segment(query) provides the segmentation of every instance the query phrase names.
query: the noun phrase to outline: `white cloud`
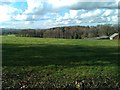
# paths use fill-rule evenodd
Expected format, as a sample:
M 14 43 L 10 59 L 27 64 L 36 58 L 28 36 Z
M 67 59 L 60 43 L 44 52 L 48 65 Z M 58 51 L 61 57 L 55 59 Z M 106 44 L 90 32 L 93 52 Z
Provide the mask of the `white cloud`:
M 117 19 L 116 15 L 118 14 L 117 11 L 117 0 L 112 0 L 112 2 L 106 2 L 102 3 L 103 0 L 96 0 L 98 2 L 92 2 L 95 1 L 95 0 L 88 2 L 86 1 L 88 0 L 27 0 L 27 4 L 28 6 L 26 10 L 25 11 L 21 11 L 16 8 L 14 8 L 7 4 L 5 5 L 1 5 L 0 8 L 0 13 L 2 13 L 0 16 L 0 22 L 9 21 L 16 21 L 18 22 L 10 25 L 16 25 L 16 27 L 37 28 L 44 28 L 57 26 L 72 25 L 79 25 L 83 23 L 103 23 L 116 22 L 117 20 Z M 19 10 L 19 13 L 15 13 L 18 12 Z M 66 10 L 66 11 L 64 10 L 65 8 Z M 22 25 L 24 24 L 25 26 Z
M 50 4 L 55 8 L 59 8 L 73 5 L 77 3 L 78 3 L 79 0 L 48 0 L 49 5 Z
M 30 13 L 37 13 L 38 11 L 42 11 L 44 8 L 42 1 L 38 0 L 27 0 L 28 7 L 26 11 L 23 13 L 27 13 L 25 14 Z
M 26 20 L 28 16 L 26 15 L 21 15 L 19 14 L 13 18 L 16 20 Z
M 102 16 L 103 16 L 107 17 L 112 15 L 115 14 L 113 15 L 117 14 L 116 11 L 117 10 L 112 10 L 108 9 L 109 10 L 104 10 L 104 12 Z
M 23 20 L 27 19 L 27 20 L 31 19 L 29 20 L 39 20 L 38 17 L 43 17 L 47 15 L 45 14 L 52 13 L 59 13 L 59 11 L 63 8 L 73 9 L 75 10 L 70 10 L 69 14 L 68 12 L 66 12 L 64 17 L 62 18 L 65 19 L 74 18 L 78 18 L 77 13 L 78 15 L 78 11 L 77 9 L 81 10 L 84 9 L 84 10 L 87 9 L 105 8 L 110 8 L 110 7 L 111 6 L 113 6 L 114 3 L 106 3 L 90 2 L 88 4 L 87 0 L 45 0 L 47 1 L 43 0 L 27 0 L 28 7 L 25 11 L 21 16 L 20 15 L 20 14 L 17 16 L 16 17 L 17 20 L 21 20 L 19 19 Z M 93 13 L 91 12 L 85 13 L 87 14 L 83 14 L 80 16 L 84 18 L 85 17 L 98 16 L 96 15 L 100 13 L 100 10 L 97 10 L 97 11 Z M 113 0 L 112 0 L 112 1 L 116 2 Z M 20 18 L 18 17 L 22 17 Z M 112 8 L 114 7 L 112 7 L 111 8 Z
M 87 12 L 80 15 L 81 18 L 92 18 L 96 17 L 101 16 L 102 12 L 103 14 L 102 10 L 98 9 L 97 9 L 93 11 L 87 11 Z
M 105 16 L 109 16 L 112 12 L 111 10 L 106 10 L 104 14 Z
M 117 14 L 116 16 L 112 16 L 111 19 L 112 22 L 114 23 L 118 23 L 118 19 Z
M 67 11 L 63 17 L 63 19 L 69 19 L 70 17 L 70 15 Z
M 78 24 L 81 24 L 83 22 L 80 20 L 76 20 L 77 25 Z
M 6 5 L 0 5 L 0 22 L 8 21 L 11 20 L 13 13 L 14 13 L 18 10 L 17 9 Z
M 76 10 L 70 10 L 70 17 L 73 18 L 77 18 L 77 15 L 78 11 Z
M 99 1 L 101 0 L 93 0 L 97 2 L 89 1 L 91 2 L 86 2 L 89 0 L 45 0 L 47 1 L 43 0 L 27 0 L 28 7 L 26 11 L 23 13 L 30 14 L 44 14 L 50 12 L 59 12 L 62 8 L 66 8 L 75 10 L 86 9 L 94 9 L 107 8 L 114 9 L 112 8 L 117 8 L 117 3 L 115 2 L 118 2 L 114 0 L 110 0 L 114 2 L 101 2 L 104 0 Z

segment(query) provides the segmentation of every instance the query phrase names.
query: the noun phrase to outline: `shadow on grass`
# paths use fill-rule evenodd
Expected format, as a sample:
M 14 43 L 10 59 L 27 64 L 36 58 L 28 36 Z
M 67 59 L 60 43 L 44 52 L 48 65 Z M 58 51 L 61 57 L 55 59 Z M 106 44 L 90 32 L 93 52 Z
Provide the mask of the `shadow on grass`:
M 68 45 L 34 45 L 30 45 L 8 44 L 3 44 L 2 51 L 3 49 L 3 66 L 36 66 L 53 65 L 59 65 L 69 67 L 81 66 L 86 66 L 84 65 L 91 66 L 97 66 L 114 65 L 118 65 L 119 60 L 118 59 L 118 47 L 99 47 L 93 46 L 95 47 L 86 46 Z
M 3 49 L 3 66 L 7 66 L 7 69 L 2 72 L 4 72 L 3 79 L 4 83 L 3 84 L 3 88 L 21 88 L 21 80 L 26 82 L 22 85 L 28 87 L 36 87 L 53 87 L 53 85 L 55 85 L 54 87 L 58 87 L 60 84 L 60 87 L 71 88 L 75 88 L 70 90 L 77 90 L 78 87 L 77 87 L 75 83 L 76 79 L 80 84 L 83 80 L 86 81 L 82 84 L 84 85 L 81 90 L 88 87 L 87 85 L 91 85 L 89 87 L 93 88 L 92 90 L 97 87 L 98 88 L 102 88 L 97 90 L 116 90 L 113 88 L 118 88 L 120 79 L 119 76 L 120 71 L 119 60 L 119 51 L 118 47 L 101 47 L 96 46 L 92 47 L 88 46 L 66 45 L 42 45 L 44 44 L 37 45 L 7 44 L 3 44 L 2 51 Z M 112 69 L 107 69 L 108 72 L 106 72 L 100 73 L 103 71 L 99 70 L 98 69 L 97 73 L 91 72 L 91 74 L 89 75 L 82 76 L 81 71 L 79 72 L 80 68 L 79 70 L 78 68 L 76 72 L 72 71 L 72 77 L 71 74 L 70 75 L 71 71 L 69 73 L 69 69 L 67 71 L 63 71 L 59 69 L 53 70 L 48 67 L 42 71 L 42 69 L 39 69 L 39 74 L 37 74 L 38 72 L 38 68 L 37 68 L 33 71 L 30 69 L 26 71 L 26 69 L 20 69 L 16 71 L 18 68 L 15 69 L 12 67 L 16 66 L 21 67 L 19 66 L 48 66 L 50 65 L 58 65 L 69 68 L 74 67 L 83 66 L 100 66 L 100 68 L 107 66 L 111 67 L 118 66 L 118 73 L 114 72 L 114 71 L 109 72 L 109 70 L 114 70 Z M 82 72 L 86 72 L 86 68 L 82 69 L 81 67 Z M 79 71 L 78 75 L 75 73 Z M 109 89 L 104 89 L 104 87 L 106 87 Z M 93 85 L 91 84 L 89 83 L 93 83 Z M 106 85 L 108 86 L 104 86 L 104 84 Z M 91 89 L 87 89 L 85 90 L 89 90 Z M 56 71 L 59 70 L 60 72 Z M 15 70 L 11 70 L 11 69 L 13 69 Z M 106 83 L 103 82 L 107 81 L 106 82 Z M 93 71 L 95 70 L 94 68 Z M 108 75 L 106 74 L 109 73 Z

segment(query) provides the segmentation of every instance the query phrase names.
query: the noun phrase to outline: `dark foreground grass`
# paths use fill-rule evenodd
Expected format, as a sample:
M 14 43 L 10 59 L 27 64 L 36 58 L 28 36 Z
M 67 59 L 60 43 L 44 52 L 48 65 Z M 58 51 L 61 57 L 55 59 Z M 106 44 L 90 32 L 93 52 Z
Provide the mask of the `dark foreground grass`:
M 53 39 L 27 38 L 11 36 L 3 36 L 2 39 L 3 40 L 2 44 L 3 60 L 2 59 L 3 65 L 3 73 L 2 71 L 3 77 L 3 88 L 7 89 L 10 88 L 63 88 L 70 88 L 74 89 L 81 88 L 81 89 L 85 88 L 89 90 L 90 88 L 95 89 L 102 88 L 102 90 L 108 88 L 112 90 L 115 89 L 119 88 L 120 77 L 119 76 L 118 46 L 118 41 L 102 40 L 82 40 L 60 39 Z

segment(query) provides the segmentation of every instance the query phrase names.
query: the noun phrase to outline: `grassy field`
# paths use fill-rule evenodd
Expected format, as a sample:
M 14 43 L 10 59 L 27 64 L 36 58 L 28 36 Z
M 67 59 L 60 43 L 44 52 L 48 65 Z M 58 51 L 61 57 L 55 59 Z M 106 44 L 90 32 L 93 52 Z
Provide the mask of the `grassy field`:
M 84 87 L 89 88 L 87 87 L 96 88 L 108 87 L 112 88 L 119 87 L 120 82 L 119 73 L 119 69 L 118 64 L 119 66 L 118 55 L 118 41 L 116 40 L 82 40 L 68 39 L 64 39 L 44 38 L 46 39 L 40 38 L 21 37 L 9 36 L 2 36 L 2 48 L 3 58 L 2 56 L 3 69 L 2 74 L 3 72 L 3 88 L 38 88 L 80 88 Z

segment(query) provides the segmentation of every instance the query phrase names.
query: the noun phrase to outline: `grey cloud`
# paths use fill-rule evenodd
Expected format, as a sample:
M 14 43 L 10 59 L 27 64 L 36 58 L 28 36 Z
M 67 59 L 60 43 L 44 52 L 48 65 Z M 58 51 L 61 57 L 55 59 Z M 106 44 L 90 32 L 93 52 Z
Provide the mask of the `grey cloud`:
M 67 8 L 69 8 L 75 10 L 84 9 L 88 10 L 93 9 L 114 9 L 118 8 L 118 6 L 116 2 L 80 2 L 78 3 L 73 5 Z

